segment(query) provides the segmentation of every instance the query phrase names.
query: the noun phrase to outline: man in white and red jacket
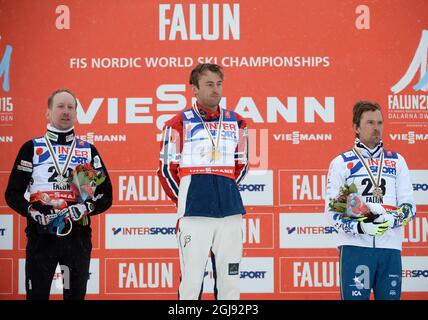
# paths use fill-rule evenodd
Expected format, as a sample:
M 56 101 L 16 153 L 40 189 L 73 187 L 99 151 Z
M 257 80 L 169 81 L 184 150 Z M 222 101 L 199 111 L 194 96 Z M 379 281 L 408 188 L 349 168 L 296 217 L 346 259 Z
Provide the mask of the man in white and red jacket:
M 213 264 L 215 283 L 214 293 L 217 299 L 240 299 L 239 282 L 239 266 L 242 255 L 242 215 L 246 213 L 238 188 L 239 183 L 248 171 L 248 134 L 245 120 L 235 112 L 221 108 L 219 104 L 222 96 L 222 87 L 224 77 L 221 66 L 206 63 L 197 65 L 190 74 L 190 83 L 197 102 L 190 108 L 183 110 L 165 124 L 160 154 L 160 166 L 157 174 L 166 193 L 176 203 L 178 210 L 177 235 L 181 264 L 181 281 L 178 294 L 180 299 L 197 299 L 201 297 L 204 274 L 210 251 Z

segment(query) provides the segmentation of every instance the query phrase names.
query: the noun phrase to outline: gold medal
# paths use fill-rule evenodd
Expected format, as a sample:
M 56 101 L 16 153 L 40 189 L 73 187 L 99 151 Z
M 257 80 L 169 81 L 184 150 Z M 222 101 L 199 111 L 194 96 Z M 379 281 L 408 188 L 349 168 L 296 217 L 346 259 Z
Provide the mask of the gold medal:
M 205 122 L 200 114 L 196 105 L 194 105 L 193 108 L 195 112 L 198 116 L 203 124 L 208 136 L 212 146 L 211 155 L 211 161 L 215 161 L 219 160 L 221 156 L 221 152 L 217 149 L 219 149 L 219 145 L 221 133 L 222 124 L 223 120 L 223 111 L 221 107 L 219 106 L 220 113 L 219 118 L 219 120 L 217 124 L 216 137 L 216 142 L 214 142 L 214 138 L 211 133 Z M 209 154 L 209 151 L 207 151 L 207 154 Z
M 211 153 L 211 157 L 213 161 L 215 161 L 219 160 L 221 155 L 220 151 L 219 151 L 215 148 L 213 148 Z

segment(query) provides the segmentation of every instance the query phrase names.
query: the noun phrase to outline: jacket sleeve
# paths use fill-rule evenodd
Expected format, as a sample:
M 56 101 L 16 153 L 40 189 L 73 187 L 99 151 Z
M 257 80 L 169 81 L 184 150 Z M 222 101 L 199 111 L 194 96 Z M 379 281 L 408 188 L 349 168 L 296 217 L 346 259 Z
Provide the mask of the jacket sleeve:
M 32 180 L 33 164 L 33 159 L 34 149 L 32 140 L 29 140 L 23 145 L 19 151 L 13 166 L 5 193 L 5 198 L 8 205 L 10 207 L 21 215 L 27 217 L 28 215 L 28 208 L 30 204 L 28 200 L 24 196 L 28 187 Z
M 96 215 L 106 211 L 111 207 L 113 198 L 111 181 L 106 167 L 102 159 L 95 146 L 91 145 L 91 151 L 92 157 L 91 164 L 94 169 L 98 170 L 102 170 L 106 178 L 95 190 L 94 198 L 92 200 L 88 200 L 85 202 L 91 202 L 94 206 L 94 210 L 89 213 L 89 215 Z
M 157 171 L 157 175 L 165 192 L 172 201 L 177 205 L 180 181 L 179 172 L 179 167 L 182 145 L 181 130 L 175 127 L 166 124 L 163 130 L 159 158 L 159 167 Z
M 416 206 L 414 201 L 413 192 L 413 186 L 411 182 L 409 170 L 405 160 L 402 156 L 398 154 L 398 160 L 397 176 L 396 191 L 397 205 L 398 209 L 394 211 L 398 214 L 393 215 L 396 221 L 395 226 L 401 226 L 406 224 L 413 219 L 416 214 Z M 404 205 L 409 210 L 402 210 Z
M 325 198 L 325 215 L 328 221 L 338 232 L 342 232 L 350 234 L 358 234 L 358 221 L 352 219 L 348 219 L 344 218 L 342 214 L 338 212 L 331 211 L 329 207 L 329 203 L 331 199 L 335 199 L 339 194 L 340 188 L 345 184 L 346 180 L 346 169 L 343 165 L 343 161 L 340 155 L 333 160 L 330 164 L 327 180 L 327 184 Z
M 237 120 L 239 127 L 239 133 L 238 144 L 235 151 L 235 180 L 238 185 L 245 177 L 248 171 L 249 161 L 249 155 L 248 130 L 246 122 L 241 116 L 237 114 Z

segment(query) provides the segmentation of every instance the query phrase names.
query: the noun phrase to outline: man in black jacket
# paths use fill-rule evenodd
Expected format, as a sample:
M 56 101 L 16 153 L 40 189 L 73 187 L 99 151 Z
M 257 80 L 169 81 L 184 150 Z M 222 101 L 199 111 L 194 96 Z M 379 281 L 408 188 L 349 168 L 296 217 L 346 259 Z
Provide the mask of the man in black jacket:
M 28 239 L 26 250 L 25 283 L 28 300 L 48 300 L 51 284 L 58 262 L 64 274 L 64 299 L 84 299 L 89 275 L 90 256 L 92 247 L 91 238 L 90 216 L 105 212 L 112 205 L 112 185 L 106 168 L 96 148 L 87 142 L 76 138 L 74 134 L 74 124 L 77 118 L 77 101 L 74 94 L 69 89 L 58 89 L 48 99 L 47 117 L 49 121 L 45 135 L 29 140 L 21 147 L 12 169 L 5 195 L 7 204 L 21 215 L 27 218 L 27 227 L 25 231 Z M 90 163 L 93 169 L 103 173 L 105 179 L 95 190 L 93 196 L 83 200 L 73 192 L 68 178 L 78 164 Z

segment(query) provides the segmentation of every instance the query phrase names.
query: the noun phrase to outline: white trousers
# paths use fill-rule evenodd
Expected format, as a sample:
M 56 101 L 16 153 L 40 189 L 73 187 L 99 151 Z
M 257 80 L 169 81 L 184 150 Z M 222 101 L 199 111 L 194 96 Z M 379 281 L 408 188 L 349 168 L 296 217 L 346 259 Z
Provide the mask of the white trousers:
M 216 275 L 217 299 L 222 300 L 237 300 L 240 298 L 239 281 L 240 277 L 239 266 L 242 256 L 243 239 L 242 230 L 242 214 L 235 215 L 222 218 L 213 218 L 196 216 L 184 217 L 180 218 L 177 235 L 179 247 L 181 274 L 181 282 L 179 288 L 179 299 L 184 300 L 194 300 L 198 299 L 201 292 L 206 266 L 208 260 L 210 249 L 214 256 Z

